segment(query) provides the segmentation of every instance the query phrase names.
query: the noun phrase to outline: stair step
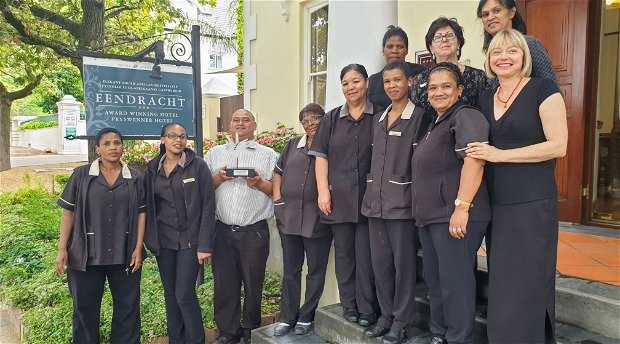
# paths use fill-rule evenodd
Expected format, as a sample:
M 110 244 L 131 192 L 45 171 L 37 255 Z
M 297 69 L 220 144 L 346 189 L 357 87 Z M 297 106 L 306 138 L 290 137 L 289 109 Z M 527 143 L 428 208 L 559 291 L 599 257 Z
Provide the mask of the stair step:
M 620 344 L 620 288 L 612 285 L 570 277 L 558 275 L 556 279 L 556 338 L 559 344 Z M 274 325 L 255 330 L 252 334 L 252 344 L 286 344 L 290 343 L 301 344 L 327 343 L 342 344 L 381 344 L 380 338 L 366 338 L 363 334 L 363 328 L 342 318 L 342 308 L 338 305 L 330 305 L 317 310 L 315 318 L 315 330 L 304 336 L 297 336 L 292 333 L 278 337 L 273 336 Z M 429 340 L 428 326 L 430 319 L 430 304 L 426 297 L 427 289 L 422 277 L 422 259 L 417 259 L 418 283 L 416 293 L 415 317 L 413 323 L 413 327 L 409 328 L 407 344 L 427 344 Z M 473 339 L 473 343 L 486 344 L 486 309 L 488 285 L 488 276 L 485 257 L 478 257 L 478 270 L 476 274 L 478 283 L 476 312 Z

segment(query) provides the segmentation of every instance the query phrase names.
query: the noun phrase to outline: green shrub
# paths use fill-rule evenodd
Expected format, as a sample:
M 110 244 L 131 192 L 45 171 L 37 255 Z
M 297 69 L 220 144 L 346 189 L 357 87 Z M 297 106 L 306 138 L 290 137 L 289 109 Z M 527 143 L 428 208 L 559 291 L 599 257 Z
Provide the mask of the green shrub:
M 50 121 L 46 122 L 28 122 L 22 125 L 17 128 L 18 131 L 29 130 L 33 130 L 45 128 L 54 127 L 58 126 L 58 122 L 56 121 Z
M 56 184 L 58 184 L 60 192 L 58 193 L 62 193 L 71 175 L 69 174 L 65 174 L 61 175 L 54 175 L 54 180 Z
M 68 291 L 66 275 L 58 276 L 53 267 L 55 261 L 58 231 L 62 209 L 56 205 L 57 196 L 40 187 L 21 188 L 16 192 L 0 193 L 0 274 L 0 301 L 22 308 L 25 312 L 22 320 L 26 329 L 26 341 L 33 344 L 44 343 L 71 343 L 72 301 Z M 141 341 L 148 341 L 166 335 L 166 320 L 163 290 L 156 262 L 153 256 L 149 255 L 143 264 L 141 286 Z M 216 329 L 213 317 L 213 282 L 210 264 L 205 264 L 205 283 L 197 288 L 205 329 Z M 263 314 L 270 314 L 278 310 L 280 296 L 280 276 L 268 273 L 266 277 L 262 307 Z M 101 322 L 100 326 L 102 343 L 109 340 L 113 304 L 110 293 L 106 284 L 101 310 Z

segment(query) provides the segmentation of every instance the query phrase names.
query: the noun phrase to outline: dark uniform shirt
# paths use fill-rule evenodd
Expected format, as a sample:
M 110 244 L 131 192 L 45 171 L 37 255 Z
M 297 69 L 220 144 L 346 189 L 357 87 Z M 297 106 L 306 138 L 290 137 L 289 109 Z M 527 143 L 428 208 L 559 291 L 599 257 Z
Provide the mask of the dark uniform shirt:
M 129 229 L 128 213 L 129 205 L 129 189 L 127 181 L 119 174 L 114 184 L 110 186 L 103 175 L 99 173 L 99 176 L 91 181 L 87 194 L 87 241 L 89 256 L 86 265 L 104 265 L 123 264 L 125 258 L 126 240 Z
M 369 77 L 368 93 L 367 96 L 368 100 L 375 105 L 383 108 L 387 108 L 391 103 L 391 101 L 385 92 L 383 82 L 382 70 Z M 407 64 L 409 67 L 410 76 L 413 77 L 427 69 L 423 65 L 407 62 Z
M 143 187 L 142 178 L 138 171 L 129 168 L 126 164 L 121 162 L 122 167 L 121 174 L 111 188 L 100 174 L 99 159 L 90 164 L 77 167 L 71 176 L 58 201 L 58 205 L 67 210 L 73 212 L 73 227 L 67 243 L 68 259 L 67 264 L 69 268 L 85 272 L 87 265 L 100 264 L 93 258 L 98 257 L 104 257 L 108 254 L 116 255 L 119 251 L 124 253 L 124 259 L 119 262 L 113 258 L 114 264 L 124 263 L 128 270 L 133 251 L 136 247 L 137 241 L 138 214 L 146 211 L 145 191 Z M 112 226 L 108 223 L 112 218 Z M 106 250 L 112 248 L 112 253 Z
M 182 167 L 185 165 L 186 158 L 184 152 L 179 162 L 167 177 L 163 168 L 165 156 L 161 159 L 157 173 L 154 190 L 155 194 L 155 203 L 157 212 L 158 230 L 160 247 L 168 249 L 177 250 L 191 247 L 187 227 L 187 210 L 185 205 L 183 179 L 181 172 Z
M 308 155 L 307 136 L 303 135 L 290 140 L 285 147 L 275 167 L 274 172 L 282 176 L 281 191 L 282 199 L 274 201 L 274 210 L 278 227 L 283 234 L 296 235 L 311 238 L 324 236 L 330 234 L 328 226 L 320 222 L 320 212 L 317 202 L 318 195 L 316 183 L 315 168 L 315 158 Z
M 424 110 L 415 106 L 410 100 L 402 114 L 387 128 L 389 107 L 379 118 L 377 114 L 374 126 L 371 170 L 366 179 L 367 186 L 362 205 L 362 212 L 363 216 L 387 219 L 412 219 L 411 160 L 416 143 L 420 135 L 428 126 Z
M 372 145 L 373 116 L 379 109 L 370 102 L 366 102 L 366 107 L 361 117 L 357 120 L 351 117 L 346 104 L 330 111 L 324 118 L 318 128 L 309 155 L 325 158 L 329 161 L 328 176 L 328 181 L 331 194 L 331 202 L 332 212 L 328 217 L 321 213 L 321 218 L 324 223 L 366 222 L 366 218 L 360 214 L 361 203 L 366 187 L 366 175 L 370 170 Z
M 489 135 L 489 124 L 479 110 L 461 103 L 457 102 L 432 124 L 427 132 L 419 141 L 412 159 L 414 217 L 418 226 L 424 226 L 429 224 L 449 222 L 455 208 L 454 201 L 457 197 L 460 184 L 460 178 L 468 143 L 477 142 L 487 142 Z M 486 184 L 483 180 L 473 200 L 473 206 L 469 212 L 469 221 L 490 221 L 490 208 Z
M 184 214 L 186 219 L 183 223 L 181 218 L 175 226 L 183 225 L 187 229 L 188 241 L 178 241 L 177 247 L 197 247 L 198 252 L 213 253 L 213 242 L 215 230 L 215 198 L 211 172 L 205 161 L 200 158 L 189 148 L 185 148 L 179 163 L 184 166 L 175 166 L 179 175 L 170 177 L 172 197 L 168 194 L 168 200 L 167 209 L 176 209 L 175 214 Z M 162 154 L 149 162 L 145 171 L 144 181 L 147 205 L 146 227 L 144 241 L 147 248 L 158 257 L 161 248 L 160 219 L 164 217 L 159 212 L 156 199 L 156 181 L 161 168 Z M 174 178 L 181 178 L 181 186 L 175 182 Z M 175 201 L 175 208 L 170 207 L 170 201 Z M 178 196 L 183 197 L 177 201 Z M 184 207 L 184 212 L 180 207 Z

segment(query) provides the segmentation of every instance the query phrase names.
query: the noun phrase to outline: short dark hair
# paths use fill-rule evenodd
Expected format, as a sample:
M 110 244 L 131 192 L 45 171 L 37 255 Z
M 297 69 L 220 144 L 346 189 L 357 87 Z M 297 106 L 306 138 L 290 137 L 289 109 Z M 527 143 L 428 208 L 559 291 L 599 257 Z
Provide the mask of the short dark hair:
M 401 27 L 392 25 L 389 25 L 383 37 L 382 46 L 382 48 L 384 48 L 386 44 L 388 39 L 395 36 L 401 37 L 403 40 L 406 48 L 408 49 L 408 37 L 406 33 Z
M 167 129 L 174 126 L 178 126 L 180 127 L 187 132 L 187 130 L 182 124 L 174 122 L 170 123 L 168 123 L 163 126 L 162 127 L 160 135 L 160 137 L 164 137 L 166 134 Z
M 318 104 L 314 103 L 308 103 L 304 108 L 303 107 L 299 113 L 299 121 L 301 122 L 306 114 L 310 113 L 316 116 L 322 117 L 326 114 L 325 113 L 324 109 Z
M 524 35 L 527 35 L 527 30 L 526 25 L 516 6 L 515 0 L 495 0 L 502 6 L 510 10 L 515 9 L 515 15 L 512 19 L 512 28 L 520 32 Z M 483 51 L 486 52 L 491 41 L 493 36 L 484 30 L 484 36 Z M 482 18 L 482 9 L 484 5 L 489 1 L 487 0 L 480 0 L 477 9 L 477 14 L 478 18 Z
M 111 127 L 107 127 L 102 129 L 96 134 L 95 141 L 95 145 L 98 147 L 100 144 L 101 139 L 103 135 L 110 133 L 116 134 L 119 138 L 122 144 L 123 142 L 123 137 L 119 130 L 115 128 Z
M 430 81 L 430 78 L 433 73 L 441 71 L 446 71 L 450 73 L 453 77 L 457 85 L 457 87 L 463 84 L 462 78 L 462 74 L 458 66 L 452 63 L 448 62 L 442 62 L 437 64 L 431 68 L 428 77 L 428 81 Z
M 461 53 L 461 48 L 465 45 L 465 40 L 462 26 L 458 23 L 456 18 L 448 18 L 444 16 L 440 16 L 440 17 L 433 21 L 430 25 L 425 37 L 425 41 L 427 50 L 431 52 L 431 47 L 434 35 L 438 30 L 446 27 L 450 27 L 454 32 L 459 44 L 459 48 L 457 52 L 457 59 L 460 59 Z
M 387 63 L 389 64 L 385 65 L 382 71 L 382 75 L 387 71 L 389 70 L 400 69 L 407 78 L 412 77 L 411 72 L 409 66 L 406 62 L 402 61 L 394 61 L 396 62 Z
M 345 74 L 352 70 L 353 70 L 361 74 L 364 78 L 364 79 L 368 79 L 368 74 L 364 66 L 360 64 L 354 63 L 352 63 L 342 68 L 344 69 L 341 70 L 340 77 L 341 82 Z

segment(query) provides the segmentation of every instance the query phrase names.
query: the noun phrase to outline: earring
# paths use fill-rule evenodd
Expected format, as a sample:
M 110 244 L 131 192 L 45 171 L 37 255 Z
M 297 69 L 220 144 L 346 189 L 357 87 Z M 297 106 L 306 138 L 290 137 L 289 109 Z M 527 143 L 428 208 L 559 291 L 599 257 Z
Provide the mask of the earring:
M 460 49 L 457 49 L 456 54 L 458 56 L 460 56 Z

